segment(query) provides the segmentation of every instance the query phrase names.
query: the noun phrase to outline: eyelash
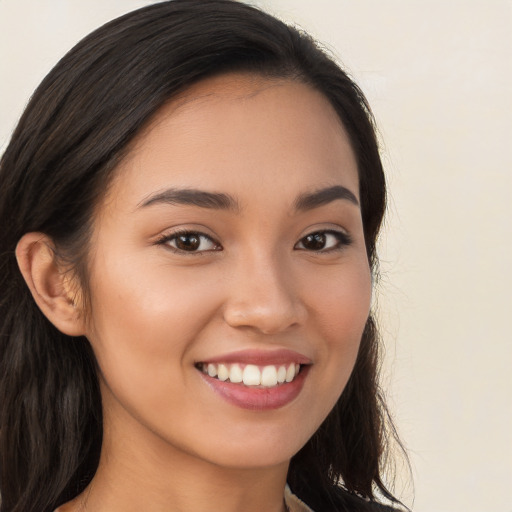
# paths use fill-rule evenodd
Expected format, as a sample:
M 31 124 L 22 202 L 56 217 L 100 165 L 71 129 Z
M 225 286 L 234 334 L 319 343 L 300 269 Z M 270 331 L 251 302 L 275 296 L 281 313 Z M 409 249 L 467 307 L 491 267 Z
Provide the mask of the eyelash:
M 174 252 L 179 254 L 196 255 L 202 255 L 206 252 L 220 251 L 222 248 L 219 243 L 215 241 L 212 237 L 202 232 L 193 230 L 182 230 L 161 236 L 156 242 L 157 245 L 164 245 Z M 295 244 L 294 249 L 320 254 L 343 250 L 341 249 L 352 244 L 352 238 L 347 234 L 343 232 L 335 230 L 319 230 L 308 234 L 302 238 Z M 189 251 L 170 245 L 171 242 L 175 241 L 180 237 L 191 237 L 194 236 L 200 239 L 199 244 L 205 239 L 215 245 L 215 248 L 198 251 L 194 250 Z M 337 239 L 335 246 L 326 249 L 322 248 L 318 249 L 307 249 L 304 245 L 305 239 L 321 236 L 326 237 L 330 235 Z M 300 243 L 304 247 L 297 247 Z

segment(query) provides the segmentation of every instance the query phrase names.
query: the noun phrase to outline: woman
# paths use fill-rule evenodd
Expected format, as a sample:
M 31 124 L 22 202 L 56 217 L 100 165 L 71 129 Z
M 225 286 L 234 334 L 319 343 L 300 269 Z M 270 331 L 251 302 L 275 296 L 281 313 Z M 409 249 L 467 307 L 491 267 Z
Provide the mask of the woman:
M 85 38 L 56 65 L 34 94 L 1 161 L 0 216 L 3 228 L 0 253 L 1 383 L 0 435 L 2 512 L 170 510 L 274 511 L 293 510 L 384 510 L 375 496 L 395 501 L 381 477 L 390 426 L 377 384 L 377 335 L 370 311 L 372 277 L 376 264 L 375 244 L 385 207 L 385 184 L 369 107 L 357 86 L 308 36 L 251 7 L 227 0 L 177 0 L 152 5 L 114 20 Z

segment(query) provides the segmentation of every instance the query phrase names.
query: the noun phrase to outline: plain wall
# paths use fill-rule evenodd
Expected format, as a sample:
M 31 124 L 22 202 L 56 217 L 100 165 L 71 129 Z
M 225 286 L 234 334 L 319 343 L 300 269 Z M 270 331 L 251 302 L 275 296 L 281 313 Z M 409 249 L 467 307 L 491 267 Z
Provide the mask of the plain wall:
M 510 264 L 512 259 L 512 2 L 508 0 L 314 0 L 262 0 L 253 2 L 286 20 L 296 22 L 332 49 L 366 92 L 378 121 L 382 142 L 382 151 L 390 188 L 390 203 L 385 232 L 381 241 L 382 277 L 379 288 L 378 305 L 387 353 L 384 374 L 392 409 L 410 455 L 414 474 L 415 512 L 512 512 L 512 337 L 509 330 L 512 313 Z M 0 153 L 3 149 L 32 91 L 65 51 L 90 31 L 113 17 L 151 2 L 138 0 L 0 0 Z M 406 487 L 402 495 L 412 505 L 412 490 Z

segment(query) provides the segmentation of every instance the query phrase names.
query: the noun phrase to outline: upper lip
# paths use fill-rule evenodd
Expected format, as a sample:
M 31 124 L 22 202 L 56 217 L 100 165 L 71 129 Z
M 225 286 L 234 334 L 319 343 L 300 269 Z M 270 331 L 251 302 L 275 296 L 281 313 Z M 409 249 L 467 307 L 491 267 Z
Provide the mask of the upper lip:
M 309 364 L 313 363 L 311 359 L 297 352 L 287 349 L 264 350 L 252 349 L 250 350 L 241 350 L 217 356 L 200 361 L 202 363 L 210 363 L 214 364 L 225 363 L 234 363 L 251 364 L 260 366 L 286 364 L 288 363 Z

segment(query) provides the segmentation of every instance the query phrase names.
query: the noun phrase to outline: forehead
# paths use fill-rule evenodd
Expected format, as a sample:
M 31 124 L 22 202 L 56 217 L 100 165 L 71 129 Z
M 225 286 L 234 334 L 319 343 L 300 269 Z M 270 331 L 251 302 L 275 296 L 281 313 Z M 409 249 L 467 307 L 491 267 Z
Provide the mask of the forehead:
M 307 189 L 340 184 L 351 188 L 358 197 L 357 168 L 354 155 L 341 121 L 328 100 L 320 93 L 302 82 L 288 79 L 270 79 L 248 74 L 229 74 L 206 79 L 194 85 L 162 107 L 146 128 L 136 139 L 131 150 L 118 167 L 110 194 L 129 196 L 131 202 L 140 203 L 144 196 L 169 186 L 217 190 L 224 191 L 227 187 L 236 196 L 270 187 L 303 188 Z

